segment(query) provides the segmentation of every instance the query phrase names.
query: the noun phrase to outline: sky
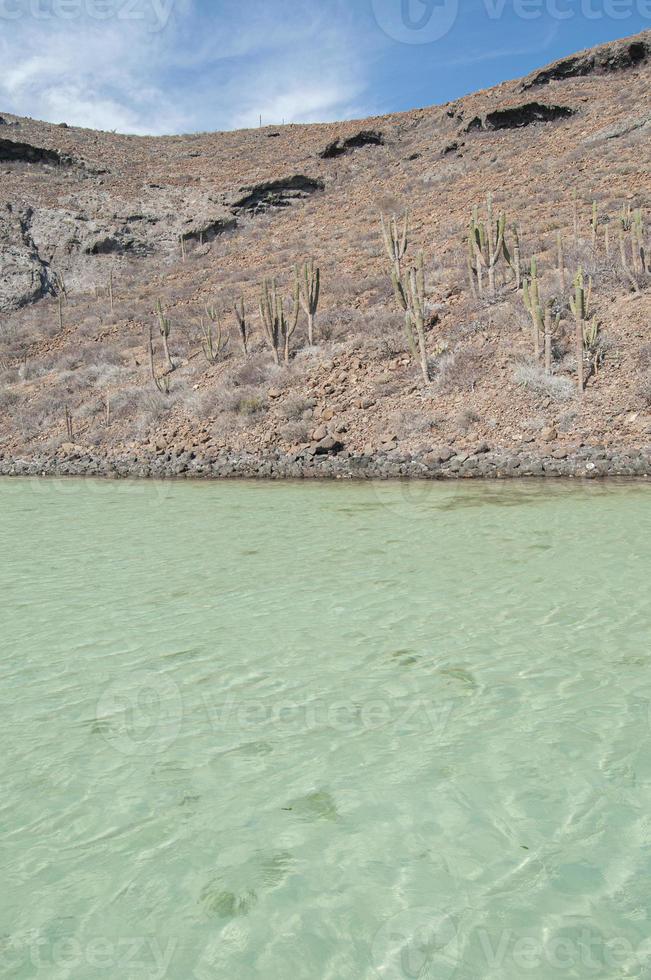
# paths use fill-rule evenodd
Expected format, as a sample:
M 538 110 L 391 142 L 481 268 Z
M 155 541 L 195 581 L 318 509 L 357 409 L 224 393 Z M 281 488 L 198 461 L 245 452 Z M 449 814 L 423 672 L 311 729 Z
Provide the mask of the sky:
M 0 111 L 79 126 L 137 134 L 183 133 L 253 127 L 259 124 L 274 125 L 359 118 L 445 102 L 523 74 L 574 51 L 651 28 L 651 0 L 0 0 Z

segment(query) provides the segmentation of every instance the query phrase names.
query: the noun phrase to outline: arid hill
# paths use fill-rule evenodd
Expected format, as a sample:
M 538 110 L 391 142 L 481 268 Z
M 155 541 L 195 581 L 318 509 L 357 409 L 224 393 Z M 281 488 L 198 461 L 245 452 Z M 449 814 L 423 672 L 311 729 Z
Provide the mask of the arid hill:
M 0 469 L 5 472 L 223 473 L 218 460 L 255 459 L 269 475 L 279 459 L 310 475 L 337 456 L 338 473 L 354 472 L 367 461 L 384 461 L 383 476 L 446 465 L 449 472 L 471 475 L 473 457 L 535 460 L 518 472 L 543 472 L 536 459 L 569 459 L 581 453 L 651 454 L 651 31 L 556 62 L 534 73 L 446 105 L 354 122 L 153 138 L 108 134 L 0 114 Z M 259 309 L 263 281 L 275 279 L 287 322 L 293 326 L 294 268 L 313 259 L 321 274 L 312 346 L 308 342 L 306 313 L 302 308 L 286 354 L 281 336 L 277 360 Z M 411 315 L 412 353 L 379 219 L 401 239 L 405 213 L 409 234 L 399 273 Z M 578 325 L 571 304 L 581 270 L 587 308 Z M 423 250 L 424 282 L 409 273 Z M 244 304 L 246 353 L 238 320 Z M 474 207 L 479 225 L 469 231 Z

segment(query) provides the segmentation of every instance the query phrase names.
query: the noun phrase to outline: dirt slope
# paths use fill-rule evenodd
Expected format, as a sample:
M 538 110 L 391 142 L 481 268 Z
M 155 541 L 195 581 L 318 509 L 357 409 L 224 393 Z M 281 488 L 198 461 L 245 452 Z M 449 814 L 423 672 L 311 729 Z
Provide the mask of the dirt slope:
M 132 137 L 57 126 L 0 113 L 0 460 L 8 472 L 17 459 L 45 461 L 130 459 L 136 467 L 151 460 L 214 459 L 225 452 L 309 462 L 315 458 L 382 459 L 394 464 L 490 451 L 566 458 L 583 446 L 651 454 L 651 31 L 555 63 L 531 75 L 443 106 L 354 122 L 157 138 Z M 553 339 L 551 376 L 535 356 L 529 316 L 511 268 L 500 263 L 495 295 L 473 296 L 466 267 L 468 223 L 474 205 L 484 212 L 486 193 L 492 194 L 496 213 L 504 209 L 511 251 L 518 229 L 523 276 L 537 256 L 543 296 L 561 317 Z M 380 231 L 379 214 L 409 212 L 409 264 L 423 248 L 426 268 L 426 343 L 430 381 L 426 385 L 408 349 Z M 322 273 L 314 347 L 307 346 L 305 315 L 299 317 L 288 364 L 275 365 L 257 312 L 261 281 L 273 276 L 291 310 L 293 266 L 313 256 Z M 573 320 L 569 307 L 572 279 L 580 266 L 591 279 L 599 334 L 596 357 L 586 355 L 586 388 L 579 398 Z M 647 270 L 631 278 L 621 263 L 619 237 L 629 209 L 644 211 Z M 213 365 L 202 353 L 200 320 L 209 306 L 219 310 L 228 346 Z M 160 301 L 169 325 L 173 371 L 167 376 L 155 308 Z M 241 349 L 233 307 L 243 295 L 250 332 L 247 355 Z M 162 393 L 152 378 L 147 345 L 150 325 L 154 328 L 155 371 Z M 558 270 L 557 235 L 563 243 L 563 272 Z M 592 201 L 597 201 L 598 227 L 593 236 Z

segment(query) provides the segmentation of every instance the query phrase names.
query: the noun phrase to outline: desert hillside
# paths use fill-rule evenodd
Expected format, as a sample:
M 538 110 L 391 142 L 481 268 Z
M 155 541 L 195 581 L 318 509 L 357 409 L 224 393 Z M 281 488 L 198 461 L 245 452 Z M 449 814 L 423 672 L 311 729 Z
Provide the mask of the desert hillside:
M 651 455 L 651 31 L 552 64 L 529 76 L 445 105 L 352 122 L 156 138 L 130 137 L 43 123 L 0 113 L 0 460 L 2 472 L 99 472 L 218 475 L 232 471 L 295 475 L 372 473 L 474 475 L 473 460 L 483 460 L 481 473 L 563 471 L 563 460 L 624 458 L 635 472 L 635 459 Z M 300 266 L 298 317 L 295 313 L 295 267 Z M 314 312 L 312 344 L 307 333 L 310 298 Z

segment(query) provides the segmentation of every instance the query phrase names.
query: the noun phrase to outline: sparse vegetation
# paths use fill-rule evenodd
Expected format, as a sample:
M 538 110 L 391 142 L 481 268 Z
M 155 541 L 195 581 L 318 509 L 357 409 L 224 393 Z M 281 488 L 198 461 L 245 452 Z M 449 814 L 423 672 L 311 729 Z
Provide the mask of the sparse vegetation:
M 400 442 L 431 437 L 431 428 L 415 420 L 439 417 L 436 442 L 517 441 L 521 413 L 545 414 L 544 400 L 564 403 L 580 393 L 567 432 L 588 443 L 594 430 L 603 441 L 612 427 L 623 441 L 646 437 L 650 356 L 651 251 L 645 206 L 649 197 L 642 133 L 620 126 L 617 137 L 599 136 L 599 155 L 590 139 L 604 130 L 596 107 L 587 103 L 579 118 L 563 123 L 574 142 L 557 144 L 543 125 L 517 131 L 519 166 L 513 167 L 513 145 L 484 132 L 460 135 L 460 113 L 486 115 L 495 93 L 483 93 L 456 106 L 454 116 L 430 109 L 396 123 L 387 121 L 382 153 L 360 150 L 323 164 L 315 150 L 329 142 L 309 128 L 296 129 L 286 149 L 288 173 L 301 174 L 305 160 L 328 179 L 313 193 L 290 181 L 275 205 L 265 190 L 265 210 L 250 211 L 227 233 L 183 233 L 195 225 L 198 207 L 216 207 L 196 184 L 194 214 L 186 213 L 190 193 L 177 185 L 164 232 L 167 251 L 132 250 L 120 228 L 87 252 L 52 258 L 43 299 L 6 312 L 0 320 L 0 410 L 10 449 L 70 441 L 68 410 L 76 444 L 112 446 L 152 437 L 211 445 L 225 433 L 240 446 L 302 446 L 323 423 L 357 453 L 404 417 Z M 239 134 L 196 137 L 210 147 L 201 180 L 220 188 L 261 187 L 261 175 L 277 158 Z M 129 202 L 135 193 L 131 175 L 114 155 L 110 162 Z M 628 398 L 643 404 L 638 429 L 620 425 Z M 179 144 L 160 141 L 161 161 L 173 162 Z M 120 144 L 143 189 L 143 175 L 128 143 Z M 476 419 L 465 425 L 458 422 L 470 394 Z M 641 69 L 633 102 L 648 98 Z M 611 99 L 610 79 L 590 82 Z M 608 110 L 614 117 L 620 110 L 612 99 Z M 160 185 L 151 200 L 170 191 Z
M 298 293 L 300 304 L 307 316 L 308 322 L 308 342 L 311 347 L 314 343 L 314 325 L 320 297 L 320 270 L 312 258 L 303 264 L 302 268 L 296 267 L 295 273 Z
M 520 243 L 515 231 L 513 251 L 506 244 L 506 228 L 507 218 L 504 212 L 494 217 L 493 197 L 489 193 L 486 203 L 486 217 L 481 219 L 478 207 L 474 208 L 468 232 L 468 268 L 471 290 L 481 299 L 485 293 L 485 274 L 488 278 L 488 289 L 491 296 L 495 297 L 497 291 L 496 274 L 500 261 L 506 263 L 514 272 L 519 287 L 520 279 Z
M 297 327 L 300 305 L 298 281 L 295 282 L 292 313 L 287 316 L 283 299 L 278 292 L 276 281 L 264 280 L 259 305 L 260 317 L 264 328 L 266 339 L 276 364 L 280 364 L 281 355 L 286 363 L 290 362 L 290 341 Z
M 228 337 L 224 335 L 220 312 L 213 306 L 205 306 L 205 317 L 200 317 L 201 345 L 204 356 L 208 364 L 214 365 L 221 359 L 228 347 Z
M 520 364 L 515 368 L 514 377 L 516 382 L 537 395 L 547 396 L 557 401 L 566 401 L 572 398 L 575 390 L 574 386 L 568 377 L 549 375 L 537 364 Z
M 570 305 L 575 321 L 577 372 L 577 382 L 579 394 L 583 395 L 585 383 L 585 352 L 592 353 L 596 348 L 600 328 L 597 322 L 596 315 L 592 313 L 592 302 L 593 282 L 591 278 L 586 285 L 583 269 L 579 269 L 574 280 L 574 295 L 570 297 Z

